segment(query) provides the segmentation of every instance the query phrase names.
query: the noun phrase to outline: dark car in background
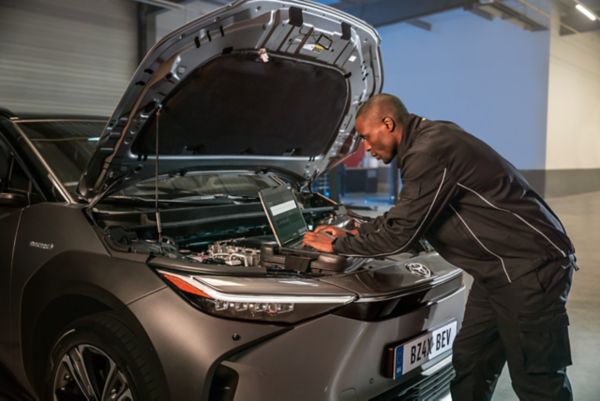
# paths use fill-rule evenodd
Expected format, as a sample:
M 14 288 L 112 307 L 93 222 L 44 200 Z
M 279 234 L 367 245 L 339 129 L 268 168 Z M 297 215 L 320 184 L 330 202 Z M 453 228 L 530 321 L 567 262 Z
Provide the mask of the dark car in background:
M 160 41 L 145 57 L 111 118 L 18 115 L 0 111 L 0 328 L 0 367 L 29 395 L 43 401 L 90 400 L 263 401 L 436 399 L 445 393 L 451 376 L 451 345 L 462 320 L 464 293 L 461 273 L 420 240 L 410 252 L 380 259 L 340 257 L 310 250 L 286 251 L 278 247 L 258 196 L 260 190 L 285 186 L 293 191 L 309 228 L 323 223 L 353 228 L 365 218 L 310 189 L 312 180 L 341 161 L 357 147 L 353 118 L 359 105 L 382 87 L 378 34 L 365 23 L 331 8 L 305 1 L 239 1 L 183 26 Z

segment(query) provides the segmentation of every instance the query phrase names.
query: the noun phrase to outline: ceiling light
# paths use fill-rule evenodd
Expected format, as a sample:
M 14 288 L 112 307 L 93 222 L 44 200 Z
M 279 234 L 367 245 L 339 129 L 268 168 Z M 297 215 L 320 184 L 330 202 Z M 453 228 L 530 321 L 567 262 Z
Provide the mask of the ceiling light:
M 576 9 L 590 19 L 590 20 L 595 21 L 597 18 L 595 14 L 584 6 L 584 5 L 581 4 L 579 2 L 575 7 Z

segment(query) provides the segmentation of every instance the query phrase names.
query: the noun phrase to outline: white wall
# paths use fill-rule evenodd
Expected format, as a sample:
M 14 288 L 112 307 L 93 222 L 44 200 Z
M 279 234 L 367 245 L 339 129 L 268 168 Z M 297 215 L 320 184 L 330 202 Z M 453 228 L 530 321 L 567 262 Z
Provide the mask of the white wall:
M 462 10 L 456 10 L 426 18 L 434 26 L 430 32 L 405 24 L 397 24 L 380 28 L 385 79 L 384 91 L 400 96 L 410 111 L 434 119 L 444 119 L 454 121 L 473 134 L 481 138 L 520 169 L 543 169 L 545 165 L 546 126 L 549 38 L 549 31 L 529 32 L 509 22 L 498 19 L 489 21 Z
M 600 32 L 594 32 L 563 36 L 559 35 L 558 17 L 555 17 L 550 41 L 550 51 L 547 148 L 546 169 L 571 169 L 600 168 Z

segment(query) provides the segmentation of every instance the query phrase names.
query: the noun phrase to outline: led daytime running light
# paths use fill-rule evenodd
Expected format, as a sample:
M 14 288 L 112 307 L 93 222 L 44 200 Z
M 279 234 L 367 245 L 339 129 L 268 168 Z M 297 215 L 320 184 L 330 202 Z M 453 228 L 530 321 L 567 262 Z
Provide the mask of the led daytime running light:
M 271 315 L 275 315 L 292 312 L 294 311 L 294 304 L 284 303 L 235 303 L 216 300 L 214 303 L 214 307 L 217 312 L 229 311 L 237 313 L 245 312 L 249 312 L 253 314 L 265 313 Z
M 203 282 L 201 278 L 187 275 L 183 275 L 162 271 L 158 272 L 182 291 L 217 301 L 233 303 L 264 304 L 346 304 L 351 302 L 357 298 L 353 295 L 315 295 L 311 296 L 307 295 L 254 295 L 225 293 L 217 290 Z

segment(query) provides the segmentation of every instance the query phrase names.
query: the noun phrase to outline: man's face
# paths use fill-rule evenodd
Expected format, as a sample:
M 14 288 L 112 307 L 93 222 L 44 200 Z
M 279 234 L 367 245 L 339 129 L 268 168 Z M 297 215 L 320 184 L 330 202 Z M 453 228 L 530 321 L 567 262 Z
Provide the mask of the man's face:
M 389 117 L 382 118 L 380 119 L 368 114 L 367 115 L 358 117 L 356 121 L 356 129 L 360 136 L 365 141 L 365 150 L 378 160 L 382 160 L 386 164 L 390 163 L 397 153 L 397 147 L 401 138 L 401 127 L 397 125 L 394 120 Z

